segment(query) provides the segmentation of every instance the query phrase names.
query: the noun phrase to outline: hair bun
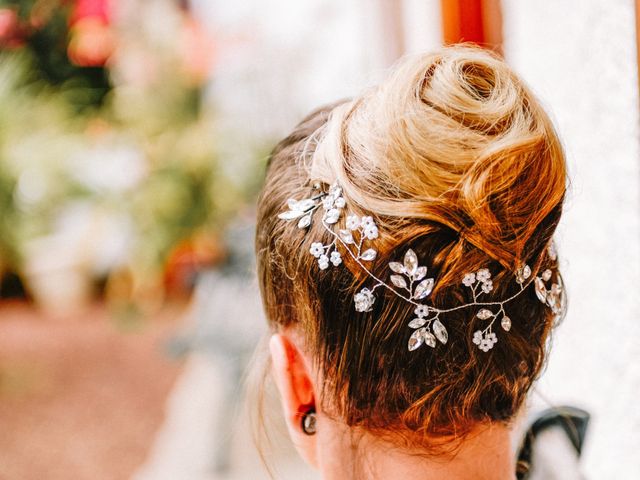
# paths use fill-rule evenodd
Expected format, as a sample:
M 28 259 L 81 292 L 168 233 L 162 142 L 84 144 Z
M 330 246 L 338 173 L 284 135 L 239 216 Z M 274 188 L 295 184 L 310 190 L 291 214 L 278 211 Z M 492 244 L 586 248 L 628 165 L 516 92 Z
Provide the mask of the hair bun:
M 463 233 L 466 239 L 506 267 L 515 268 L 526 257 L 525 250 L 537 248 L 548 241 L 559 216 L 551 214 L 560 208 L 565 191 L 566 170 L 562 148 L 551 122 L 527 87 L 502 61 L 486 51 L 470 47 L 449 47 L 434 54 L 407 57 L 384 83 L 334 110 L 316 150 L 314 164 L 316 171 L 339 181 L 350 199 L 365 210 L 381 216 L 418 218 L 436 222 Z

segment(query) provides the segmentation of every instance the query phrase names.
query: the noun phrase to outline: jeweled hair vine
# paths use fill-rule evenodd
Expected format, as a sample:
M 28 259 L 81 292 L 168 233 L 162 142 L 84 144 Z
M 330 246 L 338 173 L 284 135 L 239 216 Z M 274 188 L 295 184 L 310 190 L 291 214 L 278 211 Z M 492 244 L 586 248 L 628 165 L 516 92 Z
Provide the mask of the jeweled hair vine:
M 474 332 L 473 341 L 482 351 L 489 352 L 498 340 L 493 328 L 498 319 L 503 332 L 509 332 L 513 323 L 505 309 L 509 302 L 517 298 L 530 286 L 534 287 L 537 298 L 557 315 L 562 315 L 564 307 L 564 295 L 561 282 L 548 285 L 553 273 L 550 269 L 546 269 L 538 276 L 532 276 L 531 266 L 524 264 L 514 272 L 514 280 L 519 286 L 519 291 L 504 299 L 487 298 L 493 289 L 493 283 L 489 269 L 483 267 L 474 272 L 465 273 L 459 281 L 472 291 L 473 301 L 443 308 L 430 305 L 427 300 L 435 285 L 435 279 L 428 276 L 428 266 L 419 264 L 419 260 L 413 249 L 407 249 L 401 261 L 393 261 L 388 264 L 390 275 L 387 281 L 375 275 L 370 266 L 377 259 L 378 251 L 370 244 L 378 238 L 380 232 L 372 216 L 347 215 L 345 225 L 338 225 L 347 206 L 340 184 L 334 184 L 327 190 L 323 190 L 321 182 L 313 182 L 313 195 L 305 199 L 288 199 L 285 211 L 277 215 L 281 220 L 297 222 L 297 227 L 303 230 L 311 226 L 316 210 L 322 211 L 318 215 L 324 229 L 332 237 L 329 243 L 313 242 L 308 253 L 317 258 L 319 270 L 325 270 L 331 266 L 338 267 L 343 263 L 343 254 L 347 254 L 372 281 L 371 287 L 364 287 L 354 295 L 354 307 L 357 312 L 370 312 L 376 300 L 375 291 L 379 288 L 384 288 L 414 307 L 415 318 L 408 322 L 408 327 L 414 330 L 408 341 L 408 350 L 413 351 L 424 345 L 435 348 L 438 340 L 442 345 L 449 341 L 448 331 L 440 317 L 454 311 L 476 307 L 474 313 L 477 318 L 487 322 L 485 327 Z M 555 244 L 549 243 L 547 253 L 552 260 L 558 259 Z

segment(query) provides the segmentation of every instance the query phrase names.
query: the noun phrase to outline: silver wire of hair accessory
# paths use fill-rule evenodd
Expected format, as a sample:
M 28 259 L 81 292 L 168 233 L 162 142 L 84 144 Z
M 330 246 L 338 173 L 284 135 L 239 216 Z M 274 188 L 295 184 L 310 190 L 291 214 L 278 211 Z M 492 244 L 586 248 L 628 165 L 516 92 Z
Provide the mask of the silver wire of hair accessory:
M 564 297 L 561 283 L 553 283 L 548 290 L 546 284 L 554 274 L 548 268 L 539 276 L 532 277 L 531 268 L 525 264 L 515 272 L 515 280 L 520 288 L 516 293 L 501 301 L 483 301 L 481 296 L 489 294 L 493 289 L 490 271 L 486 267 L 464 275 L 461 283 L 472 291 L 473 302 L 445 309 L 432 306 L 424 301 L 434 289 L 435 279 L 427 277 L 428 267 L 420 266 L 416 253 L 411 249 L 406 250 L 402 262 L 392 261 L 388 265 L 392 273 L 389 278 L 390 283 L 384 281 L 375 275 L 367 265 L 375 260 L 378 252 L 369 244 L 379 236 L 377 225 L 371 216 L 347 215 L 345 229 L 334 230 L 334 225 L 338 223 L 346 206 L 341 187 L 336 182 L 326 191 L 322 191 L 320 183 L 315 183 L 313 188 L 319 192 L 310 198 L 300 200 L 290 199 L 286 202 L 289 210 L 277 215 L 282 220 L 297 220 L 299 229 L 307 229 L 312 223 L 312 214 L 323 206 L 322 226 L 332 237 L 331 243 L 315 242 L 311 243 L 310 254 L 316 258 L 320 269 L 325 270 L 331 264 L 336 267 L 342 263 L 342 256 L 336 246 L 341 245 L 348 254 L 366 273 L 375 282 L 372 288 L 365 287 L 354 295 L 355 310 L 359 312 L 372 311 L 376 298 L 373 292 L 381 286 L 414 306 L 415 317 L 408 323 L 408 327 L 414 330 L 408 341 L 408 350 L 413 351 L 425 344 L 435 349 L 438 341 L 443 344 L 448 343 L 448 331 L 439 317 L 443 314 L 471 307 L 480 307 L 475 314 L 476 318 L 489 322 L 485 328 L 475 331 L 472 341 L 481 350 L 488 353 L 498 341 L 493 329 L 494 324 L 500 319 L 500 325 L 505 332 L 510 332 L 512 322 L 505 310 L 505 305 L 522 294 L 530 284 L 534 284 L 537 298 L 559 316 L 564 309 Z M 549 257 L 555 261 L 558 255 L 552 242 L 548 248 Z

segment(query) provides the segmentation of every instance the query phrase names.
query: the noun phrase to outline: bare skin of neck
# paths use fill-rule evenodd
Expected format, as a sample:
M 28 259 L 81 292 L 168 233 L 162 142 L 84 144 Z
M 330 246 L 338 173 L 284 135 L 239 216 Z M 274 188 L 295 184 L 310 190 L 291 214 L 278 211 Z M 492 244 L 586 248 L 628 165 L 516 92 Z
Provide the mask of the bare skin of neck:
M 481 427 L 464 441 L 455 455 L 444 457 L 429 457 L 416 452 L 410 452 L 382 441 L 367 433 L 355 434 L 348 428 L 332 422 L 326 422 L 318 433 L 318 465 L 323 480 L 404 480 L 408 479 L 425 480 L 515 480 L 515 465 L 511 445 L 511 432 L 508 427 L 501 425 Z

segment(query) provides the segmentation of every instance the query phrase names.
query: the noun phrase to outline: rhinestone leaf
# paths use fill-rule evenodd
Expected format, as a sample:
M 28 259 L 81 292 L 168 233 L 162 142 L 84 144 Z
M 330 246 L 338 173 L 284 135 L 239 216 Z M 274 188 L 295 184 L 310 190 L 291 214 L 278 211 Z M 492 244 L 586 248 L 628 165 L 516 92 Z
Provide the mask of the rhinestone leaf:
M 551 289 L 548 293 L 547 298 L 547 305 L 551 308 L 554 313 L 559 313 L 560 311 L 559 299 L 560 295 L 560 290 L 553 287 L 557 284 L 553 284 Z
M 508 316 L 504 315 L 501 321 L 501 325 L 504 331 L 508 332 L 509 331 L 510 331 L 512 325 L 511 320 Z
M 429 295 L 433 289 L 434 285 L 434 278 L 430 278 L 420 282 L 415 289 L 414 293 L 413 298 L 419 300 L 423 299 Z
M 377 254 L 375 250 L 370 248 L 363 252 L 360 257 L 363 260 L 368 261 L 372 261 L 376 258 Z
M 416 271 L 413 278 L 415 282 L 421 280 L 426 276 L 427 272 L 427 267 L 425 266 L 420 266 Z
M 302 217 L 301 217 L 298 223 L 298 228 L 303 229 L 309 227 L 311 223 L 311 215 L 308 214 Z
M 406 253 L 404 259 L 404 266 L 406 270 L 409 275 L 413 275 L 416 273 L 418 266 L 418 261 L 417 256 L 413 250 L 409 249 Z
M 477 317 L 483 320 L 486 320 L 494 316 L 493 312 L 487 309 L 482 309 L 477 313 Z
M 424 335 L 426 332 L 426 328 L 421 328 L 414 331 L 409 339 L 408 346 L 409 351 L 413 351 L 420 347 L 424 342 Z
M 296 209 L 298 210 L 307 211 L 315 206 L 315 201 L 311 199 L 306 199 L 297 202 L 297 206 Z
M 434 333 L 436 337 L 442 344 L 446 344 L 448 340 L 448 333 L 446 329 L 439 319 L 435 319 L 432 326 Z
M 547 291 L 542 278 L 536 276 L 535 281 L 535 292 L 537 297 L 542 303 L 546 303 L 547 299 L 548 292 Z
M 542 278 L 545 282 L 546 281 L 550 280 L 552 276 L 552 272 L 550 269 L 546 269 L 542 274 Z
M 553 313 L 557 315 L 563 313 L 566 307 L 565 303 L 565 299 L 560 291 L 554 294 L 553 291 L 551 293 L 554 298 L 553 304 L 549 303 Z
M 407 325 L 411 328 L 415 329 L 423 326 L 429 321 L 425 318 L 415 318 Z
M 425 344 L 433 348 L 435 348 L 436 344 L 436 340 L 435 336 L 431 333 L 427 331 L 426 330 L 423 336 L 424 336 L 424 340 Z
M 557 260 L 557 250 L 555 245 L 553 241 L 549 244 L 548 248 L 548 252 L 550 257 L 553 261 Z
M 335 224 L 339 220 L 340 214 L 340 210 L 338 209 L 333 208 L 329 210 L 326 212 L 324 219 L 327 224 Z
M 391 275 L 390 279 L 393 284 L 397 287 L 402 288 L 407 288 L 407 284 L 405 278 L 399 275 Z
M 401 274 L 407 273 L 404 267 L 401 263 L 397 262 L 391 262 L 390 261 L 389 266 L 393 272 Z
M 300 210 L 300 208 L 298 206 L 299 203 L 296 199 L 290 198 L 287 201 L 287 205 L 290 210 Z
M 339 231 L 339 235 L 342 241 L 346 244 L 352 244 L 354 243 L 354 239 L 352 234 L 350 230 L 346 229 L 342 229 L 340 230 Z
M 527 265 L 526 264 L 516 272 L 516 282 L 520 284 L 523 284 L 531 275 L 531 268 Z
M 305 213 L 304 211 L 298 210 L 289 210 L 289 211 L 281 213 L 278 216 L 279 219 L 286 220 L 290 220 L 298 218 L 304 215 Z

